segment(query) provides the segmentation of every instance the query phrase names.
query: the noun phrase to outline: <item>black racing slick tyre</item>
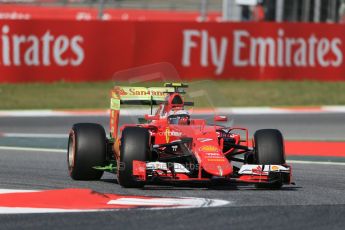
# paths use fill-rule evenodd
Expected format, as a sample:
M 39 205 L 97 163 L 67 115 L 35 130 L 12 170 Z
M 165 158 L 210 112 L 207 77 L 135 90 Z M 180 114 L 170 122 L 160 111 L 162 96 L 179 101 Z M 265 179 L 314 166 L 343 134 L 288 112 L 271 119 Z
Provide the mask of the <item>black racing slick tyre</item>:
M 263 129 L 255 132 L 254 137 L 254 145 L 255 159 L 257 164 L 285 164 L 285 159 L 284 142 L 283 137 L 280 131 L 275 129 Z
M 149 160 L 149 152 L 150 148 L 149 143 L 150 135 L 147 129 L 139 127 L 126 127 L 122 133 L 120 151 L 120 161 L 118 165 L 118 169 L 117 178 L 120 185 L 126 188 L 142 188 L 145 184 L 145 182 L 137 180 L 133 175 L 133 160 L 144 161 Z
M 284 140 L 282 135 L 280 131 L 275 129 L 263 129 L 255 132 L 254 137 L 254 152 L 255 164 L 270 165 L 274 164 L 279 165 L 285 164 L 286 160 L 285 159 Z M 261 188 L 267 188 L 278 189 L 283 185 L 279 182 L 271 184 L 257 184 L 256 187 Z
M 106 154 L 106 136 L 104 128 L 100 124 L 86 123 L 77 123 L 79 124 L 74 124 L 70 132 L 68 145 L 67 160 L 69 173 L 72 179 L 77 180 L 98 180 L 103 176 L 103 171 L 93 169 L 94 166 L 102 166 L 105 164 Z

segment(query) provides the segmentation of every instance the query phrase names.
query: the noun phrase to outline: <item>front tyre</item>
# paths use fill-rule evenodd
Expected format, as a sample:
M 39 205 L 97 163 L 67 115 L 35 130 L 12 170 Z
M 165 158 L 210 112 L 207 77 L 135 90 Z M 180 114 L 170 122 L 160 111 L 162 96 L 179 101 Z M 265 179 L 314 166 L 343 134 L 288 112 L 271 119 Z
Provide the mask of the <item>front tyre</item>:
M 137 180 L 133 175 L 133 160 L 141 161 L 145 161 L 149 160 L 149 155 L 150 147 L 149 145 L 150 135 L 147 129 L 139 127 L 126 127 L 122 133 L 120 151 L 120 162 L 118 165 L 118 171 L 117 178 L 120 185 L 126 188 L 142 188 L 145 184 L 145 182 Z
M 269 165 L 281 165 L 286 163 L 285 157 L 284 140 L 282 135 L 280 131 L 276 129 L 263 129 L 255 132 L 254 137 L 254 160 L 256 164 Z M 282 187 L 282 182 L 276 182 L 272 184 L 257 184 L 256 187 L 261 188 L 266 188 L 277 189 Z
M 93 169 L 94 166 L 101 166 L 105 164 L 106 154 L 106 136 L 104 128 L 100 124 L 86 123 L 77 123 L 79 124 L 74 124 L 70 132 L 69 137 L 67 157 L 67 161 L 69 173 L 72 179 L 77 180 L 98 180 L 103 176 L 103 171 Z

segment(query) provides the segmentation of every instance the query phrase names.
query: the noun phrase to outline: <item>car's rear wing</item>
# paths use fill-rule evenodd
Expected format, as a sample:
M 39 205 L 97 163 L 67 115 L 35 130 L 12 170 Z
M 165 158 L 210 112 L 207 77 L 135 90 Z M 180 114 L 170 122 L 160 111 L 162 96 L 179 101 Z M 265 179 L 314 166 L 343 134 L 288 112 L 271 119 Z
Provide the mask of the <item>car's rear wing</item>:
M 120 86 L 115 86 L 111 93 L 111 99 L 110 108 L 111 112 L 110 125 L 110 132 L 113 137 L 117 136 L 118 124 L 120 109 L 122 104 L 129 105 L 151 105 L 151 113 L 152 111 L 152 106 L 167 102 L 167 95 L 177 93 L 182 94 L 186 92 L 182 89 L 188 87 L 188 85 L 183 83 L 165 83 L 164 87 L 142 87 Z M 184 105 L 189 106 L 195 105 L 191 102 L 184 102 Z
M 139 105 L 155 105 L 163 102 L 166 100 L 166 96 L 170 93 L 174 93 L 174 88 L 172 87 L 148 87 L 150 88 L 142 87 L 130 87 L 116 86 L 112 92 L 112 100 L 119 100 L 120 104 Z

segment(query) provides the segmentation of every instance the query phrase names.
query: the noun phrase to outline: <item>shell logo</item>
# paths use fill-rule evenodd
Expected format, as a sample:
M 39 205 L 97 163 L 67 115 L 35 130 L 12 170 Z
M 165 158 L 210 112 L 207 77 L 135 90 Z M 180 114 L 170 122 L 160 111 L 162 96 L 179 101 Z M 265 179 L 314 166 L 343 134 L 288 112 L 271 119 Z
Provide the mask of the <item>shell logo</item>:
M 274 166 L 271 167 L 271 170 L 274 171 L 278 171 L 279 169 L 279 167 L 274 165 Z
M 203 147 L 202 145 L 199 149 L 200 151 L 207 152 L 218 152 L 218 147 L 213 145 L 204 145 Z

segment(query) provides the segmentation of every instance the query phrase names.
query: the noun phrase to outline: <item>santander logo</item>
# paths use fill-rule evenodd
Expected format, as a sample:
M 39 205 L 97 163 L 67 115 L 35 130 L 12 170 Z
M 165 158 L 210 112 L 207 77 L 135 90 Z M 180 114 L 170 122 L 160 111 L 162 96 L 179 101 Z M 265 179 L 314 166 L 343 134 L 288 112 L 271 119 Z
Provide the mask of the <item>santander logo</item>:
M 82 64 L 85 58 L 85 54 L 83 46 L 84 39 L 81 35 L 77 35 L 70 37 L 60 34 L 55 34 L 49 30 L 43 33 L 40 37 L 35 34 L 30 34 L 26 35 L 22 34 L 12 33 L 10 26 L 4 24 L 1 28 L 0 55 L 0 64 L 5 67 L 20 66 L 28 66 L 32 67 L 47 66 L 51 66 L 53 65 L 62 67 L 69 66 L 76 67 Z
M 221 75 L 226 67 L 231 66 L 241 68 L 258 67 L 340 67 L 343 63 L 342 42 L 341 38 L 335 36 L 331 38 L 322 36 L 317 36 L 313 33 L 302 36 L 288 36 L 284 29 L 280 28 L 270 36 L 253 36 L 250 30 L 240 29 L 231 30 L 228 36 L 215 36 L 206 30 L 188 29 L 183 31 L 183 40 L 182 65 L 185 67 L 190 67 L 197 61 L 201 67 L 214 67 L 214 74 Z

